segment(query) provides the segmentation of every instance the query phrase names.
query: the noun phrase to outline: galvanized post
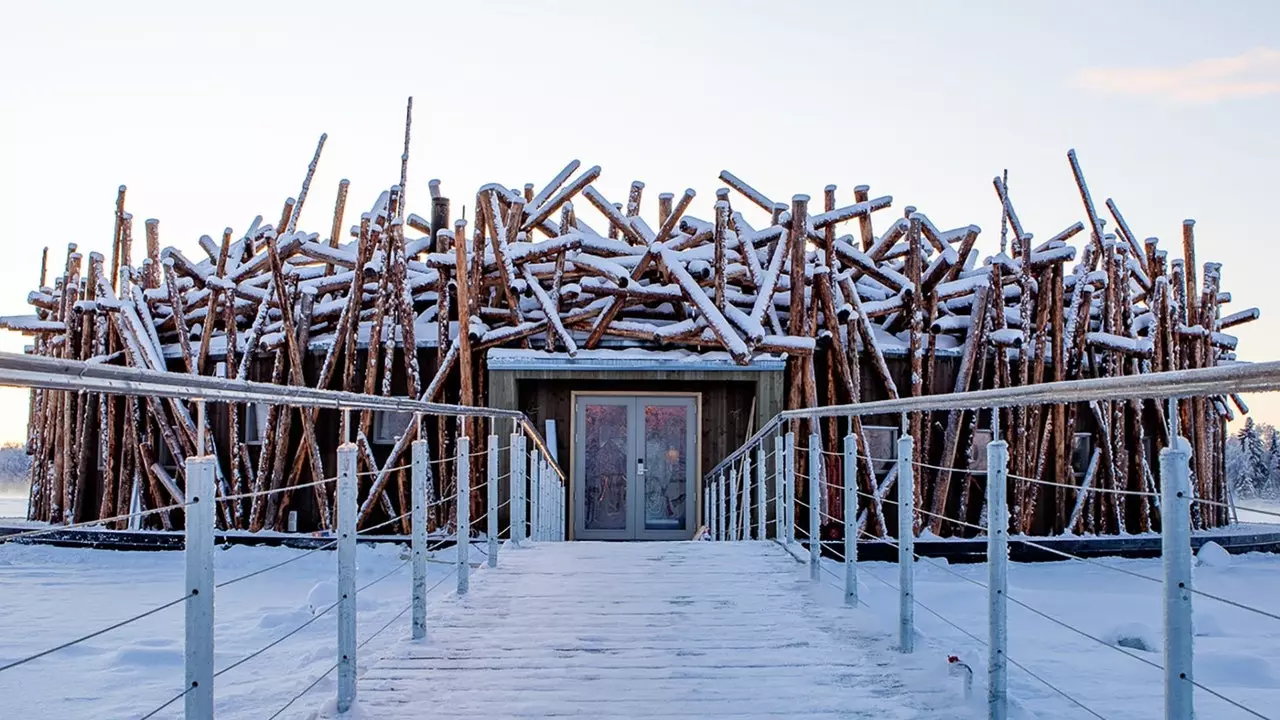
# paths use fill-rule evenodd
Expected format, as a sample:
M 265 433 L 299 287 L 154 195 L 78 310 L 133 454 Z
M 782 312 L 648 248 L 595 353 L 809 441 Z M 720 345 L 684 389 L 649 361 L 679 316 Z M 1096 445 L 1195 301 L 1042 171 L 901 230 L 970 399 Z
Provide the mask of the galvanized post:
M 821 464 L 821 436 L 812 432 L 809 438 L 808 459 L 809 477 L 807 487 L 809 510 L 808 534 L 810 557 L 810 576 L 813 581 L 821 580 L 821 504 L 823 495 Z
M 518 546 L 525 541 L 525 501 L 524 497 L 525 481 L 525 471 L 527 459 L 525 452 L 525 437 L 520 432 L 513 432 L 511 438 L 510 458 L 509 499 L 509 532 L 513 545 Z
M 766 472 L 764 459 L 765 455 L 763 442 L 756 447 L 756 461 L 755 465 L 756 481 L 756 540 L 766 540 Z
M 856 436 L 852 433 L 845 436 L 843 451 L 843 517 L 845 588 L 845 605 L 856 606 L 858 602 L 857 569 L 857 512 L 858 504 L 856 488 Z
M 214 572 L 213 568 L 215 516 L 214 475 L 215 458 L 201 455 L 186 459 L 187 490 L 186 494 L 185 557 L 187 598 L 185 602 L 185 717 L 189 720 L 205 720 L 213 717 L 214 639 Z
M 783 533 L 786 533 L 786 543 L 795 542 L 796 536 L 796 433 L 787 433 L 785 452 L 782 464 L 782 487 L 787 489 L 782 498 L 782 511 L 786 516 L 786 523 L 782 524 Z
M 427 440 L 416 440 L 411 444 L 411 491 L 412 495 L 411 518 L 412 591 L 412 638 L 416 640 L 426 638 L 427 516 L 426 505 L 429 459 L 429 448 Z
M 1162 553 L 1163 557 L 1165 712 L 1165 720 L 1191 720 L 1194 716 L 1192 599 L 1192 560 L 1190 540 L 1190 514 L 1191 492 L 1189 463 L 1191 447 L 1184 437 L 1176 436 L 1175 443 L 1160 452 L 1162 494 L 1161 512 L 1162 524 Z
M 988 706 L 990 720 L 1006 720 L 1008 713 L 1007 680 L 1007 653 L 1008 639 L 1007 616 L 1008 541 L 1009 512 L 1007 490 L 1008 444 L 1003 440 L 995 440 L 987 444 L 987 486 L 988 524 L 987 533 L 989 618 L 988 623 Z
M 562 481 L 559 486 L 559 523 L 557 531 L 559 541 L 565 541 L 567 532 L 566 499 L 567 489 Z
M 541 529 L 542 478 L 541 473 L 542 466 L 536 450 L 530 452 L 530 462 L 531 482 L 529 491 L 530 505 L 530 534 L 532 541 L 538 542 L 542 541 Z
M 906 653 L 914 652 L 914 506 L 914 482 L 913 465 L 914 441 L 910 435 L 904 433 L 898 441 L 898 549 L 900 604 L 900 625 L 899 629 L 900 651 Z
M 470 496 L 469 477 L 470 451 L 469 446 L 470 438 L 463 434 L 457 440 L 457 488 L 456 509 L 457 591 L 459 595 L 466 594 L 469 589 L 470 549 Z
M 732 466 L 727 470 L 728 474 L 728 495 L 726 499 L 726 509 L 729 520 L 728 528 L 729 530 L 727 539 L 731 541 L 738 539 L 739 518 L 737 501 L 739 485 L 738 478 L 738 474 L 734 472 Z
M 341 714 L 350 709 L 356 698 L 357 647 L 356 546 L 358 506 L 357 502 L 356 445 L 348 442 L 341 445 L 337 452 L 337 522 L 338 538 L 337 551 L 338 573 L 338 688 L 337 709 Z
M 497 567 L 499 547 L 498 536 L 498 520 L 497 516 L 498 500 L 499 466 L 499 436 L 491 433 L 488 437 L 487 458 L 487 474 L 486 532 L 488 543 L 488 566 L 492 568 Z
M 707 529 L 708 535 L 712 530 L 712 483 L 708 483 L 707 478 L 703 477 L 703 527 Z
M 719 513 L 718 506 L 718 498 L 719 476 L 712 481 L 709 489 L 710 523 L 709 522 L 711 539 L 718 541 L 721 539 L 718 524 Z
M 719 533 L 719 540 L 728 540 L 727 494 L 726 496 L 727 482 L 726 474 L 723 470 L 717 480 L 717 525 Z
M 742 468 L 743 485 L 742 490 L 742 514 L 738 539 L 743 540 L 750 540 L 752 528 L 751 516 L 752 512 L 752 462 L 749 450 L 744 456 Z
M 785 533 L 783 529 L 785 521 L 784 501 L 785 495 L 785 449 L 783 436 L 775 436 L 774 465 L 774 501 L 775 509 L 774 536 L 775 540 L 785 542 Z

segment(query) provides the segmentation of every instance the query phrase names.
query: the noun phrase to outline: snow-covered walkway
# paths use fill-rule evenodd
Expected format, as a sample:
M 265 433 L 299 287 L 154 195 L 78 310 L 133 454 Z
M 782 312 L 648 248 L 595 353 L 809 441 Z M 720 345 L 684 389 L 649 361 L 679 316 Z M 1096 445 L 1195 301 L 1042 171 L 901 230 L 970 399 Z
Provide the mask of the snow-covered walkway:
M 775 543 L 607 543 L 571 542 L 504 551 L 499 569 L 480 572 L 469 595 L 444 599 L 430 607 L 427 642 L 404 642 L 360 678 L 359 705 L 368 718 L 435 717 L 466 718 L 534 717 L 635 718 L 645 717 L 948 718 L 972 716 L 959 701 L 959 686 L 939 681 L 938 673 L 896 653 L 881 626 L 860 630 L 853 611 L 820 603 L 803 567 Z

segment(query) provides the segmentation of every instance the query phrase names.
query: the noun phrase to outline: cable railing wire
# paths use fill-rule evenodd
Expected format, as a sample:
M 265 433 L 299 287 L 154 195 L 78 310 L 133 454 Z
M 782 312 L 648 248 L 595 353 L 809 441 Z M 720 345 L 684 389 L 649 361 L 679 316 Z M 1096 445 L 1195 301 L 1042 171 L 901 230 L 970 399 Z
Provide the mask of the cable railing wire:
M 92 526 L 104 523 L 130 519 L 136 517 L 144 517 L 186 507 L 189 503 L 183 502 L 160 507 L 103 518 L 62 525 L 46 527 L 0 536 L 0 545 L 29 537 L 67 530 Z
M 335 663 L 292 698 L 283 706 L 269 717 L 268 720 L 273 720 L 281 715 L 290 707 L 314 688 L 339 666 Z M 405 613 L 407 609 L 401 610 L 399 614 L 373 634 L 357 645 L 358 649 L 362 648 L 385 630 Z M 446 574 L 434 585 L 426 591 L 428 595 L 452 576 Z
M 245 574 L 214 585 L 215 589 L 220 589 L 240 582 L 256 576 L 261 575 L 297 561 L 318 552 L 330 549 L 336 546 L 338 541 L 335 539 L 323 545 L 316 547 L 277 563 Z
M 104 628 L 20 659 L 0 666 L 0 672 L 17 667 L 97 637 L 145 618 L 184 602 L 193 595 L 188 594 L 184 596 L 112 624 Z

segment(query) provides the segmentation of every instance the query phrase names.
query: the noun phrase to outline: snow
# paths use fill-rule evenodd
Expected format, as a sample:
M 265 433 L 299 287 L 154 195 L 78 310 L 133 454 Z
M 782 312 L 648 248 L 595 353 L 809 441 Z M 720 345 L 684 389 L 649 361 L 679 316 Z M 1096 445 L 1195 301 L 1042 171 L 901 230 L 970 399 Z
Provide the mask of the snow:
M 606 543 L 572 542 L 540 545 L 506 554 L 506 563 L 477 583 L 463 602 L 443 602 L 428 612 L 428 623 L 436 628 L 428 645 L 403 644 L 362 678 L 360 706 L 370 717 L 531 718 L 539 717 L 622 718 L 674 717 L 807 718 L 858 717 L 936 719 L 978 716 L 976 705 L 958 713 L 962 690 L 947 671 L 944 657 L 904 656 L 894 651 L 891 631 L 876 619 L 822 603 L 802 566 L 775 543 Z
M 1202 566 L 1221 568 L 1229 567 L 1232 563 L 1232 557 L 1222 546 L 1215 542 L 1211 541 L 1202 546 L 1196 555 L 1197 565 Z
M 1011 602 L 1008 609 L 1010 656 L 1107 718 L 1154 720 L 1162 717 L 1163 682 L 1161 671 L 1054 624 Z M 1162 585 L 1092 564 L 1064 562 L 1010 564 L 1010 601 L 1017 600 L 1109 643 L 1140 639 L 1156 652 L 1120 649 L 1161 664 Z M 1280 703 L 1280 621 L 1275 621 L 1198 595 L 1195 600 L 1195 680 L 1266 715 Z M 987 564 L 952 564 L 943 569 L 926 560 L 916 563 L 915 589 L 917 600 L 983 640 L 987 635 L 987 590 L 972 584 L 987 582 Z M 1230 567 L 1203 565 L 1195 569 L 1195 588 L 1274 613 L 1280 610 L 1280 555 L 1253 553 L 1233 557 Z M 955 655 L 974 669 L 976 695 L 983 695 L 987 648 L 917 606 L 916 625 L 924 639 L 917 645 L 917 654 Z M 1014 718 L 1075 718 L 1089 715 L 1011 664 L 1008 671 Z M 896 622 L 898 593 L 870 575 L 896 584 L 898 568 L 894 563 L 860 563 L 859 595 L 885 622 Z M 1197 717 L 1227 720 L 1252 717 L 1201 691 L 1196 691 Z M 1161 576 L 1161 559 L 1105 559 L 1098 562 L 1157 579 Z M 825 590 L 837 599 L 842 591 L 843 567 L 832 560 L 823 560 L 841 578 L 839 590 L 832 575 L 823 573 Z
M 100 629 L 181 596 L 185 571 L 182 552 L 129 552 L 0 544 L 0 665 Z M 0 673 L 0 718 L 137 718 L 177 694 L 183 683 L 183 613 L 180 605 L 54 654 Z M 334 601 L 336 556 L 324 551 L 216 591 L 215 668 L 224 668 L 313 618 L 313 610 Z M 216 712 L 219 719 L 262 718 L 272 714 L 336 662 L 336 612 L 330 612 L 276 647 L 219 677 L 216 687 Z M 410 596 L 410 571 L 407 566 L 359 595 L 358 638 L 362 642 L 406 607 Z M 305 553 L 298 549 L 234 546 L 215 553 L 215 577 L 219 583 Z M 402 565 L 403 545 L 360 546 L 358 553 L 358 583 L 363 586 Z M 361 668 L 410 632 L 408 612 L 361 651 Z M 281 717 L 305 718 L 337 692 L 333 673 Z M 428 564 L 429 587 L 453 569 L 449 564 Z M 155 717 L 180 718 L 184 709 L 180 700 Z M 0 503 L 0 515 L 12 514 L 10 498 Z M 434 593 L 448 593 L 453 584 L 446 580 Z M 453 549 L 443 551 L 452 560 Z

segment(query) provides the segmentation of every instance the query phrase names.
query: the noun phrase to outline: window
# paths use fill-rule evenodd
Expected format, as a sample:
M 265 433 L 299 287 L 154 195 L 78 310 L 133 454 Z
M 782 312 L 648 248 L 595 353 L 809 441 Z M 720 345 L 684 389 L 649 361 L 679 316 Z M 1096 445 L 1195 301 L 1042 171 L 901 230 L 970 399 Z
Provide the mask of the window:
M 969 464 L 969 469 L 978 472 L 985 472 L 988 467 L 988 444 L 993 441 L 993 435 L 991 430 L 987 429 L 975 429 L 973 432 L 973 452 Z
M 1086 473 L 1093 454 L 1092 433 L 1075 433 L 1071 457 L 1071 465 L 1073 473 L 1078 480 L 1082 480 Z
M 868 454 L 872 461 L 872 468 L 876 475 L 883 476 L 893 467 L 897 452 L 896 446 L 899 433 L 899 428 L 879 426 L 864 426 L 863 430 Z
M 413 413 L 404 412 L 378 411 L 374 413 L 373 434 L 372 443 L 383 445 L 393 445 L 415 419 Z
M 246 405 L 242 432 L 245 444 L 261 445 L 266 432 L 266 427 L 268 412 L 268 406 L 264 403 L 252 403 Z

